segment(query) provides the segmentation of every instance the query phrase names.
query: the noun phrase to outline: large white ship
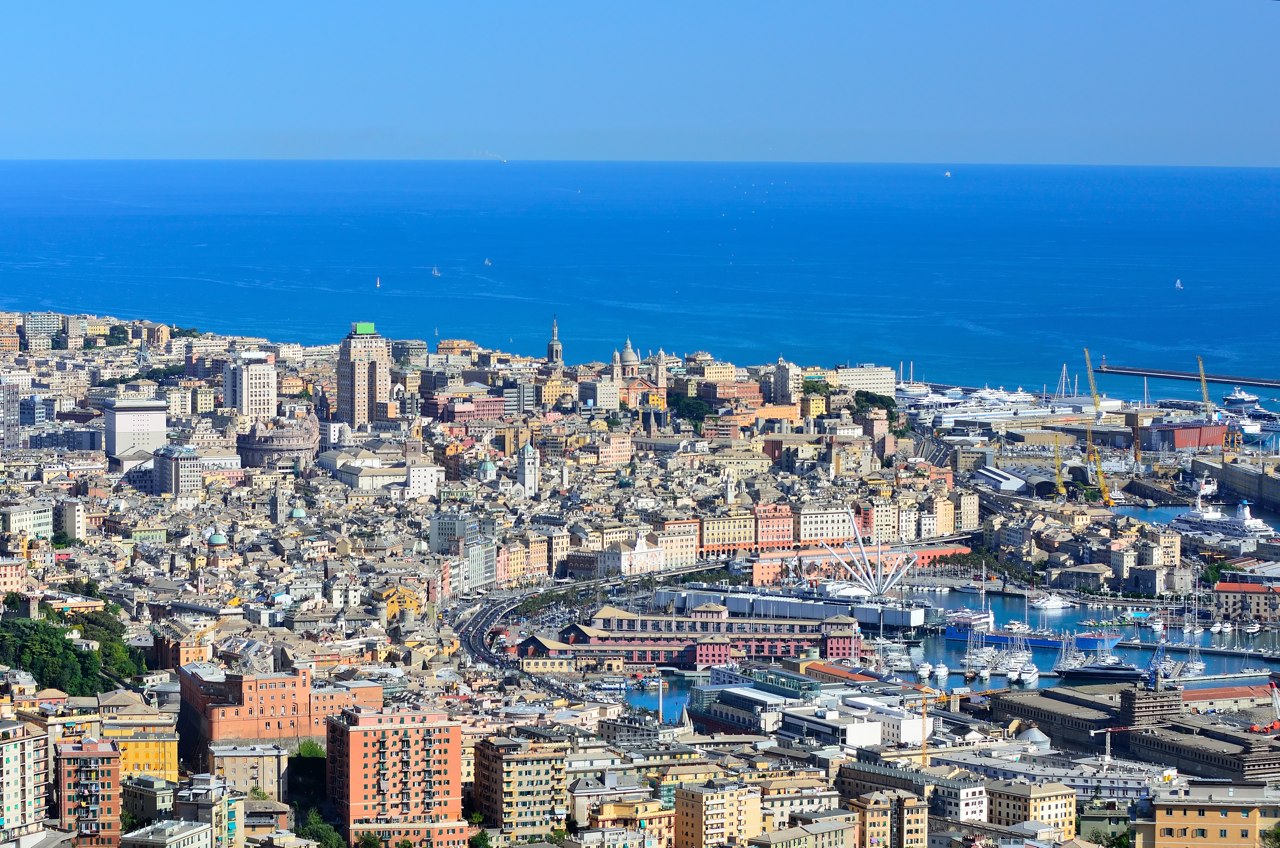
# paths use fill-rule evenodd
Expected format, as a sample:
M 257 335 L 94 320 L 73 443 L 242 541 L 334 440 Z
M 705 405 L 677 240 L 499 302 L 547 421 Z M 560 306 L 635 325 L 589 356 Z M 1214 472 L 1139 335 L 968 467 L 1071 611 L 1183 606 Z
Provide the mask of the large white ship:
M 1204 535 L 1214 534 L 1233 538 L 1268 539 L 1277 535 L 1275 530 L 1260 519 L 1252 517 L 1247 500 L 1243 501 L 1237 506 L 1235 516 L 1230 516 L 1214 505 L 1204 505 L 1202 496 L 1198 493 L 1195 508 L 1170 522 L 1170 528 L 1183 532 Z

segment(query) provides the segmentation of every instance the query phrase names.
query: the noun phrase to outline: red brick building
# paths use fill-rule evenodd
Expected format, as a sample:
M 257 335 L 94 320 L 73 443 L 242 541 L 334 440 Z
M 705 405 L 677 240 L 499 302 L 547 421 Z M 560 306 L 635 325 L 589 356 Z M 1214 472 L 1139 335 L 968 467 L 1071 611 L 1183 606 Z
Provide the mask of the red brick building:
M 73 832 L 74 848 L 88 846 L 117 846 L 120 840 L 122 807 L 121 790 L 121 754 L 114 742 L 86 738 L 82 742 L 58 745 L 56 760 L 57 802 L 59 828 Z

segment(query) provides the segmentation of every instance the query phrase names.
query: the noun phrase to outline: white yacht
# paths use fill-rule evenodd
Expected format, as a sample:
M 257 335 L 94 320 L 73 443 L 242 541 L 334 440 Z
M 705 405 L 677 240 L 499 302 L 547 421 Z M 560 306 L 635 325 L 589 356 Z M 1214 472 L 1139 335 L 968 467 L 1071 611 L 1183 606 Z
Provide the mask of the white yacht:
M 1222 400 L 1225 407 L 1232 410 L 1247 410 L 1252 409 L 1257 406 L 1260 399 L 1259 396 L 1245 391 L 1236 385 L 1231 393 L 1223 396 Z
M 1030 602 L 1030 606 L 1039 610 L 1064 610 L 1072 607 L 1073 603 L 1060 595 L 1049 593 L 1038 598 Z
M 1038 667 L 1032 661 L 1027 661 L 1020 667 L 1019 682 L 1028 685 L 1034 684 L 1038 681 L 1040 674 Z
M 945 681 L 948 679 L 950 672 L 949 668 L 945 664 L 939 663 L 933 670 L 934 676 L 940 681 Z
M 922 679 L 926 679 L 931 676 L 933 669 L 933 665 L 926 661 L 920 663 L 916 668 L 917 675 Z

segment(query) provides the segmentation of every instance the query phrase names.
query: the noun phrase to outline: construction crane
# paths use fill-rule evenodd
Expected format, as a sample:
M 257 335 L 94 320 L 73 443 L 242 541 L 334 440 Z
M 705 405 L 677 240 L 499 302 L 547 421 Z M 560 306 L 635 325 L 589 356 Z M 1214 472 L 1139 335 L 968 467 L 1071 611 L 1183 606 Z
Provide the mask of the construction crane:
M 1054 469 L 1056 490 L 1059 496 L 1065 496 L 1067 492 L 1063 479 L 1062 474 L 1060 452 L 1060 439 L 1059 435 L 1055 433 L 1054 440 Z
M 1113 507 L 1115 503 L 1107 486 L 1100 456 L 1093 441 L 1093 426 L 1094 420 L 1101 420 L 1102 413 L 1100 399 L 1097 389 L 1088 349 L 1084 347 L 1084 355 L 1089 386 L 1094 408 L 1094 419 L 1086 419 L 1087 460 L 1094 464 L 1097 483 L 1099 487 L 1102 502 L 1108 507 Z
M 1214 421 L 1214 409 L 1211 401 L 1202 357 L 1197 356 L 1198 369 L 1206 423 L 1210 423 Z

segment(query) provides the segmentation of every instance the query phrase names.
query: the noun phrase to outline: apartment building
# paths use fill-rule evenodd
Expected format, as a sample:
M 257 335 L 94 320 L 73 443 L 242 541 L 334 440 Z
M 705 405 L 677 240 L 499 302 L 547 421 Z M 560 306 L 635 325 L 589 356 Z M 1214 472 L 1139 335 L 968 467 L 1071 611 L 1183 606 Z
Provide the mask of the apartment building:
M 674 848 L 711 848 L 718 845 L 742 844 L 764 832 L 760 789 L 754 786 L 725 782 L 709 781 L 703 785 L 677 787 L 674 792 L 675 814 Z
M 45 829 L 48 784 L 47 735 L 34 726 L 18 721 L 0 721 L 0 760 L 4 765 L 0 778 L 0 844 L 20 846 L 42 834 Z
M 58 745 L 56 759 L 58 818 L 59 828 L 73 833 L 73 845 L 77 848 L 92 846 L 116 846 L 120 839 L 122 806 L 121 793 L 120 753 L 114 742 L 86 738 L 80 742 Z
M 500 829 L 505 839 L 521 841 L 546 835 L 556 828 L 563 827 L 568 811 L 566 764 L 567 743 L 563 741 L 519 739 L 495 736 L 478 741 L 475 746 L 474 798 L 477 810 L 483 815 L 486 824 Z
M 858 824 L 858 848 L 923 848 L 928 845 L 928 805 L 923 799 L 913 793 L 901 790 L 887 790 L 867 793 L 852 800 L 848 805 L 856 813 Z
M 327 776 L 329 795 L 350 844 L 371 833 L 389 848 L 404 840 L 434 848 L 465 848 L 471 829 L 462 819 L 462 728 L 442 714 L 402 710 L 378 710 L 356 707 L 348 708 L 327 720 Z
M 1004 826 L 1014 826 L 1033 820 L 1059 829 L 1062 842 L 1076 837 L 1077 800 L 1075 790 L 1061 783 L 1052 782 L 1036 783 L 1013 781 L 989 782 L 987 788 L 989 822 Z

